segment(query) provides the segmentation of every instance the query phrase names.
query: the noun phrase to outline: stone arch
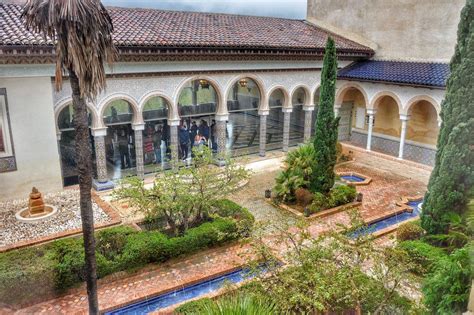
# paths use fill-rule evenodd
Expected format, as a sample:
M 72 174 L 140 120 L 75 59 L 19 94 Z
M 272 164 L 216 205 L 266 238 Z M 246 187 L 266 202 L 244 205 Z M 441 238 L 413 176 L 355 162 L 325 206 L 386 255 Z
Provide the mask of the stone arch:
M 160 97 L 164 99 L 168 102 L 169 105 L 168 110 L 168 116 L 167 118 L 171 120 L 178 119 L 177 109 L 175 108 L 175 104 L 171 98 L 162 92 L 160 91 L 152 91 L 145 94 L 145 95 L 141 97 L 138 103 L 139 105 L 139 110 L 143 118 L 143 110 L 145 105 L 147 101 L 154 97 Z
M 59 115 L 64 108 L 73 102 L 72 97 L 67 97 L 69 98 L 64 99 L 57 104 L 54 111 L 55 111 L 55 124 L 57 133 L 59 132 L 58 123 L 58 121 Z M 91 128 L 96 128 L 101 127 L 101 123 L 102 121 L 99 117 L 95 107 L 89 103 L 87 101 L 86 103 L 87 107 L 92 116 L 92 123 Z
M 110 103 L 115 100 L 124 100 L 128 102 L 132 108 L 133 114 L 132 124 L 139 124 L 143 123 L 143 117 L 142 117 L 138 102 L 132 97 L 130 95 L 122 93 L 116 93 L 110 95 L 101 101 L 99 108 L 100 118 L 101 124 L 106 125 L 103 121 L 103 117 L 105 110 L 109 104 Z
M 305 94 L 305 100 L 304 104 L 301 105 L 306 106 L 310 106 L 311 102 L 312 102 L 311 100 L 312 94 L 309 87 L 305 85 L 297 85 L 292 89 L 290 93 L 291 97 L 291 102 L 290 106 L 292 107 L 293 106 L 293 102 L 292 102 L 294 94 L 297 90 L 301 88 L 304 90 Z
M 440 119 L 441 107 L 440 103 L 430 96 L 426 95 L 420 95 L 413 97 L 409 100 L 408 101 L 405 107 L 404 113 L 407 115 L 409 114 L 411 107 L 415 104 L 420 101 L 426 101 L 430 103 L 435 109 L 437 113 L 438 119 L 439 121 Z
M 235 84 L 240 80 L 246 78 L 252 79 L 256 84 L 260 94 L 260 99 L 259 110 L 265 109 L 269 109 L 266 107 L 268 107 L 266 103 L 266 97 L 263 80 L 258 77 L 258 76 L 251 74 L 245 73 L 247 74 L 242 74 L 232 78 L 229 82 L 225 89 L 225 98 L 226 108 L 227 106 L 227 101 L 228 95 Z
M 404 113 L 402 103 L 399 97 L 394 93 L 390 91 L 380 91 L 373 96 L 371 101 L 367 108 L 372 110 L 376 109 L 377 102 L 382 99 L 382 98 L 387 96 L 393 98 L 396 103 L 398 107 L 399 113 L 402 114 Z
M 225 100 L 224 96 L 223 96 L 220 84 L 213 78 L 206 75 L 196 75 L 185 79 L 177 86 L 176 93 L 174 97 L 174 102 L 169 103 L 176 107 L 173 111 L 175 112 L 177 119 L 178 115 L 178 106 L 179 98 L 184 87 L 187 83 L 202 79 L 208 81 L 213 88 L 216 93 L 217 99 L 216 109 L 216 113 L 226 113 L 227 111 Z
M 283 92 L 284 98 L 284 102 L 282 106 L 284 108 L 292 108 L 291 102 L 290 100 L 290 96 L 288 92 L 284 86 L 280 85 L 276 85 L 276 86 L 271 87 L 267 93 L 266 98 L 269 102 L 271 94 L 277 90 L 281 90 Z
M 347 91 L 352 88 L 356 89 L 363 95 L 367 109 L 369 105 L 369 98 L 367 93 L 365 89 L 359 84 L 355 82 L 347 82 L 337 89 L 335 100 L 335 106 L 341 106 L 344 99 L 344 97 Z

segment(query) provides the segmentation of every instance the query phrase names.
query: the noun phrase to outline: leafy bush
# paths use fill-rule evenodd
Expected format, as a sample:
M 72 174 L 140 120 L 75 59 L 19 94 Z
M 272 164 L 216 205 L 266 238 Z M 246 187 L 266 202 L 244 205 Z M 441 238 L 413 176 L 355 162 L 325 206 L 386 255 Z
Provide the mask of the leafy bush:
M 263 299 L 258 299 L 254 297 L 245 295 L 238 294 L 233 296 L 226 296 L 217 300 L 212 303 L 208 303 L 204 304 L 204 314 L 213 315 L 232 314 L 251 315 L 255 314 L 264 315 L 269 315 L 276 314 L 276 307 L 274 303 L 267 301 Z
M 444 261 L 447 256 L 445 252 L 440 248 L 431 245 L 419 240 L 414 240 L 412 241 L 404 241 L 399 243 L 398 247 L 406 251 L 416 267 L 411 271 L 417 274 L 422 275 L 426 273 L 433 269 L 434 264 L 440 261 Z
M 285 160 L 286 169 L 277 176 L 276 180 L 276 184 L 274 188 L 277 198 L 287 202 L 294 201 L 295 199 L 295 193 L 298 188 L 308 188 L 309 180 L 312 173 L 312 165 L 315 160 L 315 151 L 313 146 L 311 143 L 300 146 L 296 150 L 289 152 Z
M 201 298 L 203 299 L 194 300 L 183 304 L 177 308 L 175 310 L 176 313 L 184 315 L 193 314 L 204 314 L 205 312 L 206 306 L 213 303 L 213 302 L 214 301 L 209 298 Z
M 465 311 L 468 301 L 472 276 L 469 253 L 467 246 L 453 252 L 448 258 L 437 262 L 433 268 L 433 272 L 426 277 L 423 285 L 424 301 L 425 305 L 434 313 L 439 314 L 457 314 Z
M 351 202 L 355 200 L 356 195 L 356 191 L 355 187 L 346 185 L 341 185 L 332 189 L 327 196 L 323 194 L 318 192 L 313 195 L 313 200 L 309 208 L 311 213 L 316 213 L 323 210 L 343 205 Z
M 102 230 L 97 233 L 96 242 L 96 250 L 108 259 L 112 259 L 122 252 L 124 247 L 127 242 L 127 238 L 132 234 L 139 233 L 131 227 L 127 226 L 120 226 L 114 228 Z
M 255 219 L 249 210 L 228 199 L 221 199 L 216 202 L 214 206 L 216 209 L 216 214 L 222 217 L 234 218 L 237 222 L 238 233 L 242 236 L 246 236 L 250 235 Z
M 311 203 L 313 199 L 313 195 L 308 189 L 302 188 L 298 188 L 297 190 L 296 188 L 295 195 L 297 204 L 304 207 L 310 204 L 312 204 Z
M 421 227 L 419 222 L 407 222 L 403 224 L 402 224 L 397 228 L 397 232 L 396 236 L 398 241 L 403 241 L 420 239 L 424 234 L 425 232 L 423 228 Z

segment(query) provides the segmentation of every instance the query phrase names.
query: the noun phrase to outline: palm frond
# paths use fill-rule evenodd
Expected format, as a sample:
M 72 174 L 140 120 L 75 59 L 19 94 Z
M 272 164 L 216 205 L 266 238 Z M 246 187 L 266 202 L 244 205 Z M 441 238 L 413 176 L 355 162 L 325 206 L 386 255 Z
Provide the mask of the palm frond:
M 73 71 L 78 78 L 81 93 L 81 97 L 92 99 L 105 88 L 106 82 L 104 62 L 112 63 L 118 55 L 112 40 L 113 27 L 112 20 L 107 11 L 99 0 L 28 0 L 23 9 L 22 16 L 28 29 L 55 40 L 57 60 L 56 67 L 56 89 L 60 89 L 62 85 L 62 77 L 64 72 Z

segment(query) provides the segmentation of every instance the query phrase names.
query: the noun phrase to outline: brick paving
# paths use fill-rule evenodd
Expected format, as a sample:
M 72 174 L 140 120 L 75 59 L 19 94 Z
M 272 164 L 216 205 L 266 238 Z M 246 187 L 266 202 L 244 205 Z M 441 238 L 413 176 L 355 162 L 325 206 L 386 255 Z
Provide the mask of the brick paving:
M 191 282 L 199 281 L 215 274 L 225 272 L 245 263 L 249 258 L 248 254 L 249 246 L 230 245 L 225 247 L 207 250 L 180 260 L 174 260 L 160 265 L 150 266 L 144 269 L 137 274 L 118 279 L 106 278 L 99 282 L 99 302 L 101 310 L 109 309 L 175 289 Z M 354 171 L 372 177 L 372 182 L 367 186 L 360 186 L 356 188 L 365 195 L 360 211 L 364 220 L 371 220 L 375 218 L 384 216 L 397 210 L 396 202 L 402 197 L 420 195 L 424 193 L 429 175 L 429 170 L 418 168 L 412 164 L 404 164 L 397 161 L 387 160 L 380 156 L 360 153 L 355 161 L 337 166 L 337 171 Z M 264 201 L 264 190 L 273 186 L 275 177 L 279 170 L 281 158 L 275 158 L 272 162 L 263 168 L 253 167 L 254 175 L 247 186 L 234 193 L 230 198 L 249 208 L 259 222 L 277 224 L 292 225 L 297 220 L 289 213 L 276 209 Z M 82 289 L 65 296 L 38 304 L 16 311 L 15 314 L 85 314 L 87 309 L 86 291 Z M 313 236 L 334 228 L 339 223 L 349 224 L 349 214 L 341 212 L 311 223 L 309 230 Z M 389 236 L 385 236 L 376 241 L 381 245 L 390 246 L 394 240 Z M 286 250 L 277 245 L 275 249 L 282 253 Z M 10 314 L 15 312 L 0 310 L 0 314 Z M 266 242 L 273 243 L 272 238 L 269 234 Z

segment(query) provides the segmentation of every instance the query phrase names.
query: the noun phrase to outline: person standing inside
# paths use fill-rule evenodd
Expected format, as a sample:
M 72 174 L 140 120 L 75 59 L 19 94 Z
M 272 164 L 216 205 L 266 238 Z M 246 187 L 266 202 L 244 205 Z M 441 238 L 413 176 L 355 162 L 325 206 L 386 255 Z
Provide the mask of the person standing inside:
M 155 155 L 155 163 L 157 164 L 161 164 L 162 160 L 161 155 L 162 132 L 162 126 L 160 125 L 156 125 L 155 128 L 155 132 L 153 135 L 153 143 Z
M 118 137 L 119 150 L 120 154 L 121 164 L 121 169 L 130 168 L 131 166 L 129 151 L 128 144 L 129 140 L 125 130 L 123 129 L 122 129 Z
M 180 144 L 181 158 L 182 160 L 186 160 L 188 156 L 189 150 L 190 135 L 186 126 L 186 125 L 182 124 L 180 128 L 179 133 L 179 140 Z
M 213 119 L 210 127 L 210 131 L 211 143 L 212 150 L 215 154 L 217 152 L 216 129 L 216 123 L 215 119 Z

